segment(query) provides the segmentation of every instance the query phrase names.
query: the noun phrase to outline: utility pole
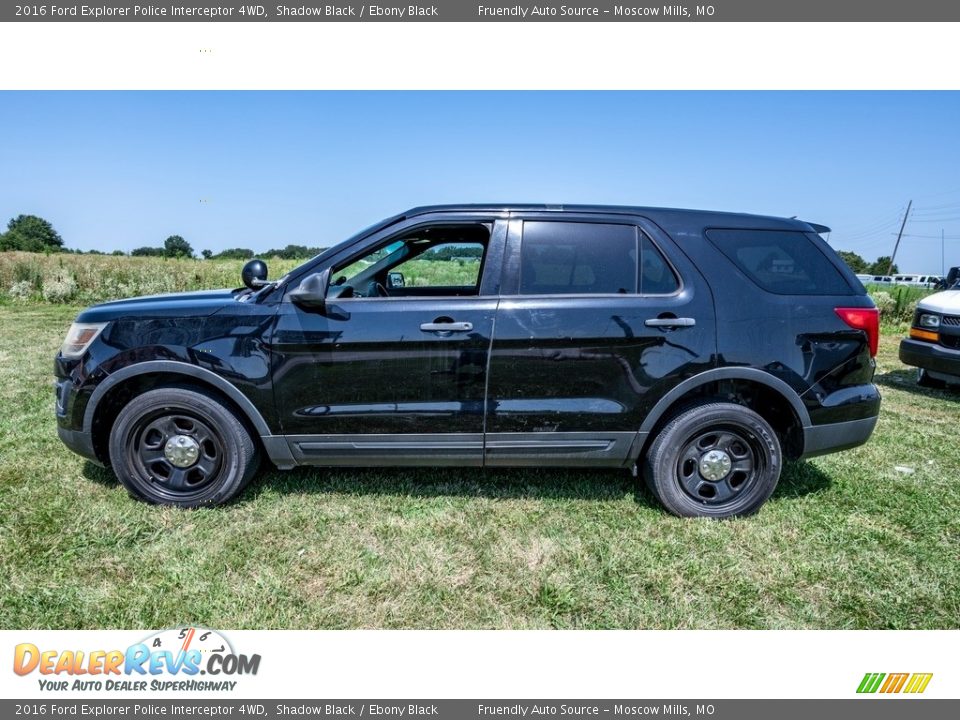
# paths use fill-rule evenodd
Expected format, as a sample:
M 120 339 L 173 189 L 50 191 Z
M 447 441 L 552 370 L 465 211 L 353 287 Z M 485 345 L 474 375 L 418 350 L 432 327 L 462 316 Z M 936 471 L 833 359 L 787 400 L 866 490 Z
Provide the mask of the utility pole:
M 902 236 L 908 216 L 912 206 L 912 198 L 908 203 L 908 205 L 903 220 L 899 233 L 898 233 L 890 263 L 886 274 L 891 276 L 895 260 L 896 255 Z
M 941 277 L 945 277 L 944 247 L 944 230 L 942 227 L 941 232 Z

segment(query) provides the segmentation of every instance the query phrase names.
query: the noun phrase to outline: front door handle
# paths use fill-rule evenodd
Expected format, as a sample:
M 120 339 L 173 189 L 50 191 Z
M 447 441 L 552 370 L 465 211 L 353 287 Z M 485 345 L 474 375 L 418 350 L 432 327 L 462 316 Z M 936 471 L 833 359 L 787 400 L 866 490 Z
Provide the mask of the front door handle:
M 695 326 L 696 322 L 694 318 L 678 318 L 672 317 L 670 318 L 659 318 L 647 319 L 644 324 L 648 327 L 663 327 L 667 328 L 682 327 L 691 327 Z
M 430 322 L 419 325 L 422 332 L 444 332 L 448 333 L 455 332 L 469 332 L 474 328 L 471 322 Z

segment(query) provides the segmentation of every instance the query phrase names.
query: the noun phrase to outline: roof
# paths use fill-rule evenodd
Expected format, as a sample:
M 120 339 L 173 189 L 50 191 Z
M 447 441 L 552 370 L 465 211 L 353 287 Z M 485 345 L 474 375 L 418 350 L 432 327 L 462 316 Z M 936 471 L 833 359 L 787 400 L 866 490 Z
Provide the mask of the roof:
M 828 227 L 795 219 L 735 212 L 639 206 L 565 204 L 491 203 L 487 204 L 451 204 L 420 206 L 402 213 L 400 217 L 411 217 L 430 213 L 460 211 L 505 213 L 512 212 L 600 213 L 612 215 L 641 215 L 655 222 L 669 232 L 680 234 L 695 227 L 699 230 L 710 227 L 726 227 L 731 226 L 770 229 L 786 229 L 819 232 L 830 232 Z

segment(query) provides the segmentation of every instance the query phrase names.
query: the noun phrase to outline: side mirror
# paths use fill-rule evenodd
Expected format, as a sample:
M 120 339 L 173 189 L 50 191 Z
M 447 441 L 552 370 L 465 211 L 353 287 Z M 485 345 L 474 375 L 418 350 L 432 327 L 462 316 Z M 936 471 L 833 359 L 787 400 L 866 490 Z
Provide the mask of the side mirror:
M 405 278 L 402 272 L 389 272 L 387 279 L 387 287 L 391 289 L 405 287 Z
M 266 263 L 259 259 L 252 259 L 245 264 L 242 270 L 241 277 L 245 286 L 251 289 L 258 289 L 267 284 L 268 270 Z
M 298 287 L 288 294 L 291 301 L 301 307 L 314 309 L 324 313 L 326 302 L 326 298 L 329 287 L 331 272 L 329 268 L 318 273 L 312 274 L 303 279 Z

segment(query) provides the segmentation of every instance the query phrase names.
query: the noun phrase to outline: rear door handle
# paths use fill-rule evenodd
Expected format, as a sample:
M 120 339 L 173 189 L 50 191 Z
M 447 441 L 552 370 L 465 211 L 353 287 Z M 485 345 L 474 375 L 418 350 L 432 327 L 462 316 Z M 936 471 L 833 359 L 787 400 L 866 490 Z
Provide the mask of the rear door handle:
M 474 328 L 471 322 L 430 322 L 419 325 L 422 332 L 469 332 Z
M 654 318 L 645 320 L 645 325 L 648 327 L 664 327 L 668 328 L 675 327 L 691 327 L 695 326 L 696 322 L 694 318 Z

